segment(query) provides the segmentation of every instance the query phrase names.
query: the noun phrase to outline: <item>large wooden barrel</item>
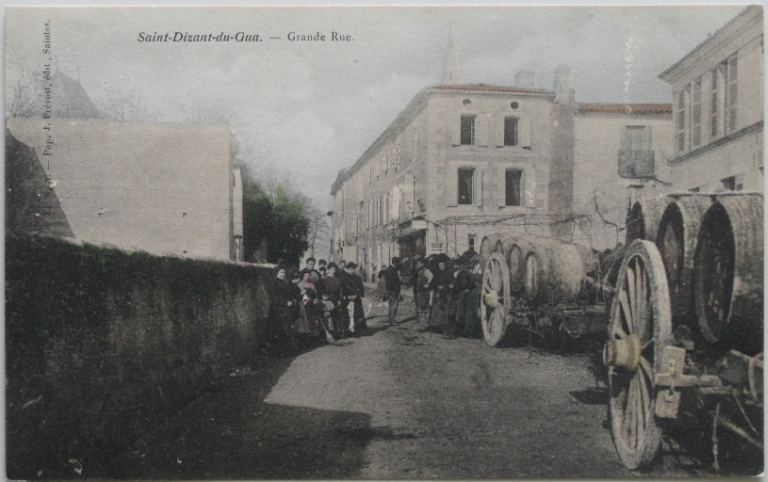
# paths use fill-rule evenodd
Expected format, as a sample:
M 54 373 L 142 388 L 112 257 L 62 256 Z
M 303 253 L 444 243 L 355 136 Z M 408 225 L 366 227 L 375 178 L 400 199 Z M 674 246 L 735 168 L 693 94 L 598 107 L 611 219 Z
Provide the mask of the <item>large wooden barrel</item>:
M 707 211 L 702 221 L 694 256 L 693 287 L 695 309 L 702 335 L 711 343 L 716 343 L 724 349 L 737 349 L 752 357 L 763 351 L 763 265 L 764 255 L 763 194 L 734 193 L 717 195 L 716 200 Z
M 665 209 L 658 226 L 656 242 L 663 261 L 667 277 L 673 320 L 674 324 L 695 320 L 695 312 L 693 305 L 692 278 L 695 250 L 702 220 L 707 210 L 712 204 L 711 195 L 693 194 L 669 195 L 670 200 Z
M 550 303 L 571 302 L 576 301 L 585 294 L 587 285 L 586 281 L 588 272 L 597 270 L 597 256 L 587 248 L 552 238 L 544 237 L 535 237 L 535 239 L 527 239 L 533 246 L 525 256 L 524 292 L 526 297 L 532 304 L 540 306 Z
M 631 208 L 626 221 L 626 232 L 625 245 L 630 246 L 634 240 L 640 239 L 656 241 L 658 225 L 664 211 L 669 201 L 665 196 L 637 201 Z
M 535 250 L 535 241 L 540 239 L 540 236 L 530 235 L 516 235 L 518 236 L 504 238 L 504 254 L 506 258 L 510 274 L 510 290 L 513 295 L 520 295 L 524 293 L 525 286 L 526 264 L 527 255 Z
M 498 233 L 494 233 L 483 237 L 481 241 L 480 247 L 479 254 L 481 261 L 481 266 L 484 266 L 491 255 L 496 250 L 498 241 L 502 238 L 502 235 Z

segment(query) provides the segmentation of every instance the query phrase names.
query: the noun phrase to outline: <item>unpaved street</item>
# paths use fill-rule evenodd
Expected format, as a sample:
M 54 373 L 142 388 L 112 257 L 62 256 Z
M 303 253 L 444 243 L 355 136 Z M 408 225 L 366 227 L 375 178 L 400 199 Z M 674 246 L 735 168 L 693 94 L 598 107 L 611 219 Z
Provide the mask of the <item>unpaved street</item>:
M 587 355 L 562 355 L 524 348 L 491 349 L 480 339 L 447 340 L 437 333 L 416 333 L 412 305 L 401 306 L 400 324 L 388 329 L 384 320 L 386 307 L 372 307 L 368 333 L 338 346 L 324 345 L 294 358 L 260 359 L 231 376 L 227 383 L 210 391 L 135 447 L 115 468 L 124 476 L 161 479 L 292 478 L 430 478 L 599 477 L 622 478 L 634 476 L 619 462 L 606 427 L 605 392 L 596 386 Z M 666 460 L 651 475 L 686 475 Z

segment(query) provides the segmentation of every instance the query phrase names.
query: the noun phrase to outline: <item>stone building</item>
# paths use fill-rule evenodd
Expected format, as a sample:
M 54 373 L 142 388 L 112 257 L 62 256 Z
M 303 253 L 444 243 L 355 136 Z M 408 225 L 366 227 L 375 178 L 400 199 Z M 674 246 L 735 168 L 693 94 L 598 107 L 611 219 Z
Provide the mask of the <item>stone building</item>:
M 445 83 L 457 79 L 457 62 L 449 50 L 442 84 L 422 90 L 385 130 L 352 167 L 341 171 L 333 186 L 332 258 L 353 260 L 364 265 L 368 273 L 373 273 L 393 257 L 443 252 L 453 257 L 472 247 L 478 251 L 481 237 L 495 232 L 536 234 L 557 237 L 597 249 L 613 248 L 622 237 L 629 201 L 665 190 L 668 174 L 665 170 L 672 133 L 671 104 L 576 104 L 567 65 L 556 68 L 554 90 L 543 89 L 536 73 L 524 70 L 515 76 L 515 86 Z
M 557 225 L 552 235 L 598 250 L 611 249 L 624 239 L 624 228 L 629 207 L 640 198 L 653 198 L 670 190 L 670 173 L 666 162 L 671 156 L 672 134 L 671 104 L 580 104 L 575 110 L 573 121 L 573 161 L 571 166 L 558 167 L 558 177 L 562 180 L 560 205 L 552 206 L 552 212 L 571 215 L 573 222 Z M 570 199 L 563 193 L 573 193 Z
M 646 195 L 656 188 L 663 176 L 657 172 L 664 162 L 653 162 L 655 155 L 665 160 L 671 134 L 670 105 L 575 105 L 567 68 L 557 69 L 555 91 L 542 90 L 534 73 L 521 72 L 514 87 L 474 84 L 440 85 L 422 90 L 351 168 L 342 171 L 331 189 L 334 198 L 332 256 L 362 263 L 371 274 L 394 255 L 407 256 L 444 252 L 454 257 L 470 247 L 477 249 L 483 236 L 494 232 L 529 233 L 558 237 L 599 249 L 614 247 L 623 230 L 627 206 L 641 187 Z M 630 142 L 641 140 L 627 137 L 628 127 L 646 128 L 648 145 L 636 150 Z M 636 159 L 637 151 L 649 151 L 644 159 Z M 622 158 L 622 151 L 634 151 Z
M 79 82 L 56 69 L 52 76 L 49 97 L 39 99 L 23 116 L 10 118 L 6 123 L 6 201 L 7 231 L 52 233 L 100 243 L 109 243 L 123 249 L 148 251 L 152 253 L 242 261 L 243 214 L 242 209 L 242 174 L 240 166 L 232 166 L 229 129 L 224 125 L 118 122 L 104 120 Z M 28 202 L 30 196 L 41 198 L 41 202 Z
M 764 188 L 763 157 L 763 120 L 764 112 L 763 89 L 763 6 L 749 6 L 738 15 L 659 76 L 671 85 L 673 93 L 674 133 L 673 152 L 669 162 L 672 184 L 676 191 L 711 192 L 730 190 L 749 190 L 762 192 Z
M 236 215 L 242 217 L 242 191 L 230 155 L 229 131 L 226 126 L 199 124 L 137 124 L 88 119 L 15 119 L 7 120 L 7 128 L 12 137 L 33 149 L 51 188 L 55 190 L 60 208 L 75 238 L 94 242 L 109 243 L 123 249 L 139 249 L 153 253 L 221 259 L 239 259 L 235 225 L 242 229 L 242 220 L 235 220 Z M 47 144 L 49 131 L 54 144 Z

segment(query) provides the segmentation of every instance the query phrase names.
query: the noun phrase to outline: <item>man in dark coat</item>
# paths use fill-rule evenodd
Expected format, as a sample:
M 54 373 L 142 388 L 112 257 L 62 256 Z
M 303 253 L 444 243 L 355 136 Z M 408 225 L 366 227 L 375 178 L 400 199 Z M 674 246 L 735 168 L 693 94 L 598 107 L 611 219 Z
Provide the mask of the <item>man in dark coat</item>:
M 363 281 L 361 277 L 355 274 L 355 270 L 357 266 L 353 261 L 346 265 L 346 271 L 342 277 L 341 275 L 343 295 L 347 302 L 347 314 L 349 318 L 349 331 L 352 333 L 359 332 L 365 329 L 365 321 L 362 300 L 365 294 Z
M 318 294 L 330 301 L 329 305 L 333 307 L 331 311 L 331 318 L 333 334 L 335 338 L 344 338 L 346 335 L 345 319 L 343 307 L 343 300 L 341 280 L 336 274 L 337 266 L 335 263 L 330 263 L 327 270 L 327 274 L 318 284 Z
M 305 270 L 309 270 L 312 282 L 313 283 L 318 283 L 321 278 L 321 273 L 315 269 L 315 265 L 316 259 L 313 257 L 309 257 L 306 261 L 306 265 Z
M 400 275 L 400 271 L 403 267 L 399 257 L 393 257 L 391 261 L 391 265 L 380 273 L 380 276 L 383 276 L 385 280 L 386 293 L 388 304 L 388 321 L 390 328 L 395 322 L 399 304 L 401 285 L 409 285 L 402 281 Z
M 295 285 L 287 280 L 287 267 L 280 266 L 275 271 L 276 275 L 269 287 L 270 304 L 268 316 L 269 324 L 267 337 L 275 349 L 280 350 L 280 354 L 293 354 L 297 348 L 295 334 L 295 323 L 298 316 L 298 301 L 301 290 Z

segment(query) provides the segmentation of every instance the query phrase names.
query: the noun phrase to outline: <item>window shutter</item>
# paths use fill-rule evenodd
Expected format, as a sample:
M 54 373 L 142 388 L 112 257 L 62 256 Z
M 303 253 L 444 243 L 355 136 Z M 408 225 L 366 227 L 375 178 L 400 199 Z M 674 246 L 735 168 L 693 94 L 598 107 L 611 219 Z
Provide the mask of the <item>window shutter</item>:
M 504 134 L 505 124 L 504 117 L 495 117 L 492 128 L 493 136 L 493 145 L 500 147 L 504 147 Z
M 415 176 L 409 174 L 409 175 L 404 176 L 405 182 L 405 196 L 404 196 L 406 203 L 410 202 L 410 206 L 409 211 L 416 211 L 415 190 Z M 405 205 L 408 207 L 408 204 Z
M 474 205 L 478 206 L 482 206 L 483 202 L 483 171 L 480 169 L 475 169 L 473 181 L 474 181 L 473 191 L 474 199 Z
M 445 192 L 446 200 L 446 205 L 450 207 L 458 206 L 458 171 L 456 165 L 449 165 L 446 171 L 446 188 Z
M 531 131 L 532 127 L 531 118 L 526 116 L 519 120 L 518 128 L 519 144 L 522 147 L 531 147 Z
M 394 185 L 391 198 L 392 199 L 391 204 L 391 210 L 390 219 L 395 220 L 399 219 L 401 201 L 402 195 L 400 187 Z
M 496 169 L 496 185 L 497 203 L 499 207 L 506 207 L 506 170 L 503 166 Z
M 620 149 L 624 151 L 632 150 L 632 141 L 631 130 L 625 126 L 621 128 L 620 139 L 621 145 Z
M 652 126 L 645 126 L 644 130 L 645 136 L 645 142 L 644 149 L 647 151 L 652 151 Z
M 490 115 L 479 115 L 476 119 L 476 142 L 478 146 L 484 147 L 488 147 L 489 120 Z
M 524 198 L 523 202 L 526 207 L 536 207 L 536 176 L 535 167 L 531 167 L 530 169 L 526 169 L 523 174 L 524 192 L 525 200 Z
M 457 146 L 461 144 L 461 119 L 460 117 L 457 119 L 452 119 L 451 136 L 451 143 L 453 146 Z

